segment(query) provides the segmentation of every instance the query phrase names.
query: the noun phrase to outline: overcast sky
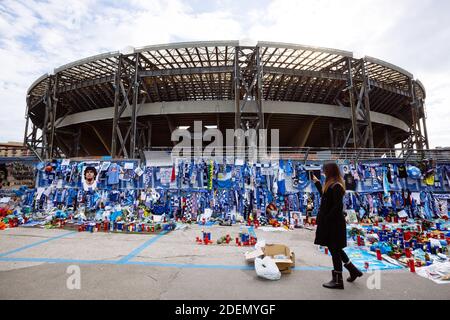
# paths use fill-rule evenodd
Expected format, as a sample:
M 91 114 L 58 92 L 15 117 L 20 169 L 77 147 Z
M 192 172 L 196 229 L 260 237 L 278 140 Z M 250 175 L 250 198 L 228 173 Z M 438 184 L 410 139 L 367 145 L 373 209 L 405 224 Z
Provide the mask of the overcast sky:
M 357 57 L 368 55 L 393 63 L 409 71 L 425 85 L 427 92 L 426 110 L 428 118 L 427 122 L 431 147 L 450 145 L 450 0 L 283 0 L 264 1 L 200 0 L 185 1 L 179 0 L 134 0 L 130 1 L 82 0 L 78 1 L 62 0 L 37 1 L 15 0 L 0 0 L 0 141 L 23 141 L 25 103 L 26 91 L 35 79 L 63 64 L 89 56 L 109 51 L 121 50 L 128 46 L 141 46 L 182 41 L 203 40 L 231 40 L 248 39 L 305 44 L 353 51 Z

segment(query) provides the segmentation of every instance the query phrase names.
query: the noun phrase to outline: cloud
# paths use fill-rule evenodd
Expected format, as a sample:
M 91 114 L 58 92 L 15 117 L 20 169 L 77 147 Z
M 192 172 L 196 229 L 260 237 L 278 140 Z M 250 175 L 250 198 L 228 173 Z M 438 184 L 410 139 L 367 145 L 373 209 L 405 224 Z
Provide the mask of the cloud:
M 51 73 L 53 69 L 67 63 L 103 52 L 120 50 L 130 45 L 138 47 L 151 44 L 168 43 L 172 41 L 180 41 L 223 38 L 228 39 L 239 39 L 240 26 L 227 10 L 223 10 L 198 13 L 186 3 L 177 0 L 165 1 L 147 1 L 133 0 L 128 3 L 97 1 L 72 1 L 66 2 L 53 0 L 40 2 L 7 0 L 0 3 L 0 67 L 2 71 L 0 75 L 0 96 L 2 100 L 0 111 L 4 114 L 13 114 L 13 118 L 2 117 L 0 121 L 0 141 L 9 140 L 21 140 L 23 135 L 26 92 L 29 86 L 42 74 Z
M 372 56 L 395 64 L 411 72 L 424 83 L 428 93 L 427 106 L 428 122 L 428 133 L 431 146 L 450 146 L 450 129 L 448 125 L 450 111 L 447 111 L 450 104 L 450 82 L 447 77 L 450 72 L 450 60 L 448 56 L 450 49 L 450 26 L 449 22 L 450 2 L 435 0 L 399 0 L 395 1 L 385 0 L 361 0 L 357 1 L 345 0 L 274 0 L 267 7 L 253 10 L 250 14 L 253 23 L 246 33 L 248 37 L 280 42 L 288 42 L 342 49 L 354 52 L 356 56 Z
M 450 115 L 445 109 L 450 103 L 448 74 L 450 70 L 449 50 L 450 26 L 447 22 L 450 5 L 449 1 L 431 0 L 362 0 L 358 1 L 342 0 L 302 0 L 244 1 L 218 0 L 205 2 L 200 0 L 185 1 L 179 0 L 132 0 L 128 1 L 84 0 L 63 2 L 59 0 L 37 1 L 15 0 L 2 0 L 0 4 L 0 95 L 1 101 L 0 112 L 12 116 L 0 118 L 0 140 L 21 140 L 23 134 L 26 90 L 39 76 L 69 62 L 108 51 L 116 51 L 130 45 L 135 47 L 177 41 L 240 39 L 246 38 L 279 42 L 290 42 L 348 50 L 361 55 L 370 55 L 398 65 L 411 72 L 424 83 L 428 93 L 427 106 L 429 135 L 432 146 L 448 145 L 450 130 L 447 123 Z
M 402 13 L 404 6 L 397 1 L 393 2 L 385 0 L 361 0 L 356 2 L 347 0 L 336 1 L 330 0 L 303 0 L 299 1 L 289 0 L 274 0 L 267 8 L 257 10 L 252 13 L 256 22 L 258 17 L 266 17 L 268 23 L 256 23 L 250 32 L 253 36 L 264 36 L 272 41 L 291 42 L 317 46 L 335 47 L 340 49 L 355 50 L 355 44 L 358 44 L 358 49 L 362 49 L 361 44 L 377 39 Z M 390 10 L 390 18 L 386 20 L 384 9 Z

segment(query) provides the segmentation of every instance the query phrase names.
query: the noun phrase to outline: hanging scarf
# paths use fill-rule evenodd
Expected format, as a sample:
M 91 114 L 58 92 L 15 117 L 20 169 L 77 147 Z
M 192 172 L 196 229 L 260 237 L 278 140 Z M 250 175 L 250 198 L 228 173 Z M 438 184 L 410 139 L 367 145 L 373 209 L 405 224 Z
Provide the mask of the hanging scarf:
M 389 197 L 390 188 L 388 179 L 387 174 L 387 172 L 388 168 L 383 168 L 383 187 L 384 195 L 385 197 Z
M 211 160 L 209 164 L 208 173 L 208 190 L 212 190 L 213 188 L 213 184 L 214 168 L 214 164 L 212 160 Z
M 174 182 L 176 178 L 176 174 L 175 165 L 173 165 L 172 168 L 172 170 L 170 182 L 172 183 Z

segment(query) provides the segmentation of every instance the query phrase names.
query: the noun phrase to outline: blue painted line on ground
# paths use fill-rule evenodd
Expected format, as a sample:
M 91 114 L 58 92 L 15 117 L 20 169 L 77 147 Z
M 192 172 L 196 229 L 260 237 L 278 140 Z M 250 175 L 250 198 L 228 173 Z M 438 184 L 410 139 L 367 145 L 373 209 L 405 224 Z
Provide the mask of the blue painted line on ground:
M 54 263 L 59 263 L 64 264 L 68 263 L 73 264 L 113 264 L 118 264 L 117 260 L 89 260 L 73 259 L 51 258 L 0 258 L 0 261 L 7 262 L 31 262 Z
M 202 264 L 189 264 L 167 263 L 157 262 L 135 261 L 122 262 L 115 260 L 92 260 L 70 259 L 48 258 L 0 258 L 0 261 L 7 262 L 36 262 L 49 263 L 72 264 L 90 264 L 94 265 L 98 264 L 121 265 L 137 265 L 153 267 L 166 267 L 186 269 L 201 269 L 244 270 L 254 270 L 254 266 L 246 265 L 224 265 Z M 299 271 L 328 271 L 333 268 L 321 267 L 311 267 L 296 267 L 292 270 Z
M 119 264 L 123 264 L 127 262 L 136 256 L 141 252 L 151 245 L 157 241 L 167 233 L 167 231 L 162 231 L 160 234 L 154 237 L 153 237 L 140 246 L 134 250 L 129 254 L 118 261 Z
M 24 246 L 7 252 L 5 253 L 0 254 L 0 257 L 4 257 L 8 255 L 12 254 L 31 248 L 38 246 L 45 243 L 66 237 L 73 234 L 77 233 L 76 231 L 72 231 L 72 232 L 65 233 L 61 235 L 53 237 L 43 240 Z
M 334 269 L 330 267 L 318 267 L 310 266 L 306 267 L 306 266 L 304 267 L 294 267 L 293 270 L 296 271 L 329 271 Z
M 55 240 L 63 238 L 76 233 L 78 233 L 75 231 L 53 237 L 1 254 L 0 255 L 0 262 L 36 262 L 49 263 L 72 264 L 88 264 L 131 265 L 138 265 L 158 267 L 169 267 L 187 269 L 213 269 L 236 270 L 254 270 L 254 266 L 246 265 L 225 265 L 203 264 L 190 264 L 170 263 L 158 262 L 136 261 L 130 261 L 141 252 L 154 243 L 167 233 L 167 231 L 163 231 L 158 235 L 153 237 L 131 252 L 131 253 L 119 260 L 91 260 L 73 259 L 51 258 L 17 258 L 5 257 L 5 256 L 31 248 Z M 296 267 L 292 270 L 299 271 L 329 271 L 333 269 L 331 267 L 309 266 L 302 267 Z M 253 226 L 248 229 L 254 233 Z M 383 269 L 379 271 L 384 271 Z M 366 270 L 361 271 L 366 272 Z
M 175 268 L 196 269 L 215 269 L 238 270 L 252 270 L 255 268 L 251 266 L 228 265 L 220 265 L 198 264 L 188 264 L 166 263 L 155 262 L 135 261 L 130 261 L 126 264 L 133 265 L 139 265 L 159 267 L 171 267 Z
M 167 267 L 199 269 L 214 269 L 237 270 L 255 270 L 254 266 L 244 265 L 221 265 L 199 264 L 185 264 L 165 263 L 155 262 L 135 261 L 131 261 L 126 264 L 141 265 L 161 267 Z M 325 267 L 315 267 L 312 266 L 308 267 L 296 267 L 292 270 L 299 271 L 329 271 L 333 268 Z

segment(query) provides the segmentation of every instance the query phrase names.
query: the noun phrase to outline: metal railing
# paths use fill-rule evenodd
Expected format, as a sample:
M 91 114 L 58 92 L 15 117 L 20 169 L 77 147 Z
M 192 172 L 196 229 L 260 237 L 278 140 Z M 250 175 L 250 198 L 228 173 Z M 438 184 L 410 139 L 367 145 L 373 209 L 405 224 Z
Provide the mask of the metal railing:
M 274 151 L 269 148 L 246 148 L 243 150 L 237 150 L 234 148 L 221 147 L 215 149 L 218 154 L 224 156 L 232 156 L 236 158 L 243 157 L 247 159 L 255 153 L 258 155 L 258 160 L 270 160 L 276 158 L 288 160 L 311 161 L 325 162 L 326 161 L 373 161 L 406 162 L 418 162 L 426 160 L 432 160 L 436 162 L 445 162 L 450 163 L 450 149 L 415 150 L 407 149 L 368 149 L 336 148 L 312 148 L 308 147 L 302 148 L 280 147 Z M 145 151 L 165 151 L 169 153 L 174 149 L 168 147 L 154 147 L 145 149 Z M 189 148 L 189 156 L 195 156 L 195 148 Z M 204 153 L 205 149 L 199 151 Z M 218 155 L 213 153 L 212 155 Z
M 300 148 L 282 147 L 272 150 L 270 148 L 246 147 L 242 149 L 227 147 L 217 147 L 211 156 L 218 156 L 240 158 L 248 159 L 256 155 L 258 161 L 268 161 L 276 159 L 291 160 L 310 162 L 343 161 L 379 161 L 395 163 L 418 162 L 431 159 L 438 163 L 450 163 L 450 149 L 413 150 L 409 149 L 363 149 L 341 148 L 318 148 L 308 147 Z M 172 155 L 173 147 L 152 147 L 139 150 L 141 160 L 144 160 L 144 151 L 164 151 Z M 206 149 L 200 149 L 188 148 L 189 156 L 197 158 L 199 154 L 203 158 L 211 158 L 207 155 L 205 155 Z M 113 160 L 107 155 L 103 156 L 96 156 L 72 158 L 70 159 L 80 161 L 93 160 Z M 13 160 L 11 161 L 35 157 L 31 150 L 26 153 L 17 157 L 0 157 L 5 160 L 9 159 Z M 179 158 L 185 157 L 181 151 Z

